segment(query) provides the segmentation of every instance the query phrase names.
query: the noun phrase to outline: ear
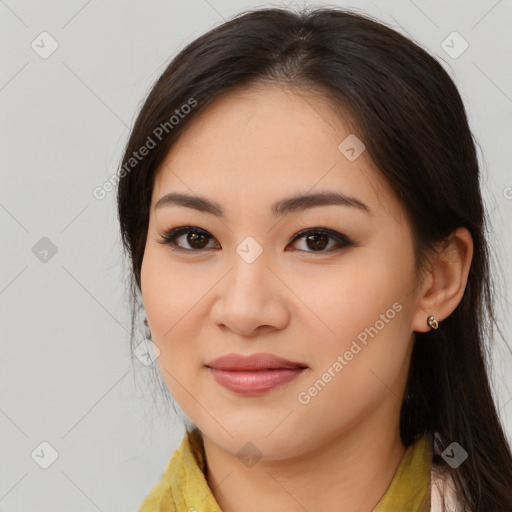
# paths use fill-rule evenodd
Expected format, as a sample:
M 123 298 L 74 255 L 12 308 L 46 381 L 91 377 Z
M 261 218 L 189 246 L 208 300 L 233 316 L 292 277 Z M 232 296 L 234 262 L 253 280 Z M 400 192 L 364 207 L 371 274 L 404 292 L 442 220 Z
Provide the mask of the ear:
M 439 323 L 453 312 L 461 300 L 466 286 L 473 253 L 473 241 L 469 229 L 459 226 L 441 246 L 431 261 L 431 266 L 421 285 L 416 310 L 413 319 L 412 330 L 418 332 L 425 332 L 432 329 L 427 323 L 428 316 L 434 315 Z

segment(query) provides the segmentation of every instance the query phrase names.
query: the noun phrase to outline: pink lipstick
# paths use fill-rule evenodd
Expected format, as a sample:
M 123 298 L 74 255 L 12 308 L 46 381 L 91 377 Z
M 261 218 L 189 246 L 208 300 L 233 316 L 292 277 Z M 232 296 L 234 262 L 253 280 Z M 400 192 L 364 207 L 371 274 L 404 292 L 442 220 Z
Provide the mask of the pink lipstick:
M 219 358 L 206 365 L 216 382 L 235 393 L 246 395 L 262 395 L 293 380 L 308 368 L 304 363 L 290 361 L 268 353 L 260 353 L 247 356 L 232 353 Z

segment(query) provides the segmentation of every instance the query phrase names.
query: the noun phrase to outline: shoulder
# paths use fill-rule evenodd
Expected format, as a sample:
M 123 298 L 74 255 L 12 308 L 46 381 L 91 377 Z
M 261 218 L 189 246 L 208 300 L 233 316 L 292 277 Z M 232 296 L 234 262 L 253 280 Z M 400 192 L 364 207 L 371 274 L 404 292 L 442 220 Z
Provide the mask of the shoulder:
M 176 512 L 175 500 L 171 499 L 173 494 L 173 489 L 182 485 L 181 480 L 186 477 L 185 473 L 186 469 L 183 463 L 183 458 L 189 447 L 188 440 L 188 436 L 185 436 L 180 445 L 173 453 L 166 466 L 165 471 L 161 473 L 161 477 L 157 484 L 152 487 L 137 512 L 155 512 L 163 510 L 170 512 Z
M 462 512 L 462 507 L 457 497 L 455 485 L 453 479 L 448 471 L 442 471 L 434 466 L 433 465 L 431 472 L 431 512 Z M 444 502 L 444 510 L 443 507 L 443 500 Z

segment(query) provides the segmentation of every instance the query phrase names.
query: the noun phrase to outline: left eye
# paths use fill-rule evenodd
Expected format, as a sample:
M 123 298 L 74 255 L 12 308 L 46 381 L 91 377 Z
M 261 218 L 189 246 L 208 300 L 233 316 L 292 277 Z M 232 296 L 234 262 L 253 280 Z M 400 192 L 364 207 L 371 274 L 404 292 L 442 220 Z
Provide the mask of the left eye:
M 173 250 L 189 252 L 198 252 L 213 248 L 214 247 L 207 247 L 208 242 L 215 239 L 209 232 L 200 228 L 191 226 L 182 226 L 171 230 L 163 235 L 161 240 L 157 240 L 157 242 L 166 245 L 170 245 Z M 331 252 L 332 244 L 329 248 L 329 238 L 335 241 L 341 248 L 354 245 L 348 237 L 335 231 L 325 228 L 309 228 L 298 233 L 292 238 L 291 243 L 303 238 L 307 247 L 314 250 L 304 252 Z M 180 245 L 176 241 L 185 236 L 186 243 L 192 248 L 187 248 Z M 327 246 L 329 250 L 325 250 Z
M 305 251 L 308 252 L 329 252 L 332 250 L 332 246 L 326 251 L 323 250 L 329 245 L 328 240 L 331 239 L 341 247 L 338 248 L 341 248 L 354 245 L 352 242 L 347 236 L 332 230 L 325 228 L 309 228 L 311 229 L 304 230 L 298 233 L 292 238 L 291 242 L 295 242 L 297 240 L 303 239 L 307 247 L 315 249 L 312 251 Z

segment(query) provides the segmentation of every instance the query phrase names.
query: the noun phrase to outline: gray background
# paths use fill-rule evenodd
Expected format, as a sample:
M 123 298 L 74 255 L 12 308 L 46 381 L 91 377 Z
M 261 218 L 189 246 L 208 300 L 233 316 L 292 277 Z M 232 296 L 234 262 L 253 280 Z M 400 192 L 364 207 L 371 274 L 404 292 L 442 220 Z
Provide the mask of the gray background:
M 1 163 L 0 212 L 1 245 L 0 278 L 0 511 L 136 511 L 152 486 L 156 484 L 185 431 L 179 418 L 162 403 L 153 404 L 147 366 L 131 366 L 128 341 L 129 312 L 124 289 L 124 270 L 115 209 L 115 191 L 100 200 L 93 198 L 92 190 L 114 174 L 135 115 L 148 89 L 178 50 L 204 32 L 245 8 L 268 5 L 297 5 L 289 3 L 237 2 L 230 0 L 146 1 L 25 1 L 0 0 L 1 67 L 0 74 Z M 512 73 L 510 64 L 512 1 L 405 1 L 331 2 L 331 5 L 356 6 L 398 29 L 440 58 L 458 85 L 466 105 L 472 129 L 480 145 L 485 197 L 493 222 L 491 242 L 504 270 L 498 292 L 501 323 L 507 340 L 511 340 L 510 309 L 511 254 L 512 184 L 510 134 L 512 130 Z M 512 441 L 512 353 L 499 338 L 494 352 L 496 397 L 509 437 Z M 466 51 L 454 59 L 440 45 L 455 30 L 470 44 Z M 45 30 L 59 45 L 46 59 L 31 47 L 33 40 L 39 52 L 51 50 L 51 39 L 39 35 Z M 52 449 L 40 443 L 47 441 L 59 456 L 46 470 L 40 465 L 51 462 Z M 463 41 L 454 39 L 452 53 L 462 50 Z

